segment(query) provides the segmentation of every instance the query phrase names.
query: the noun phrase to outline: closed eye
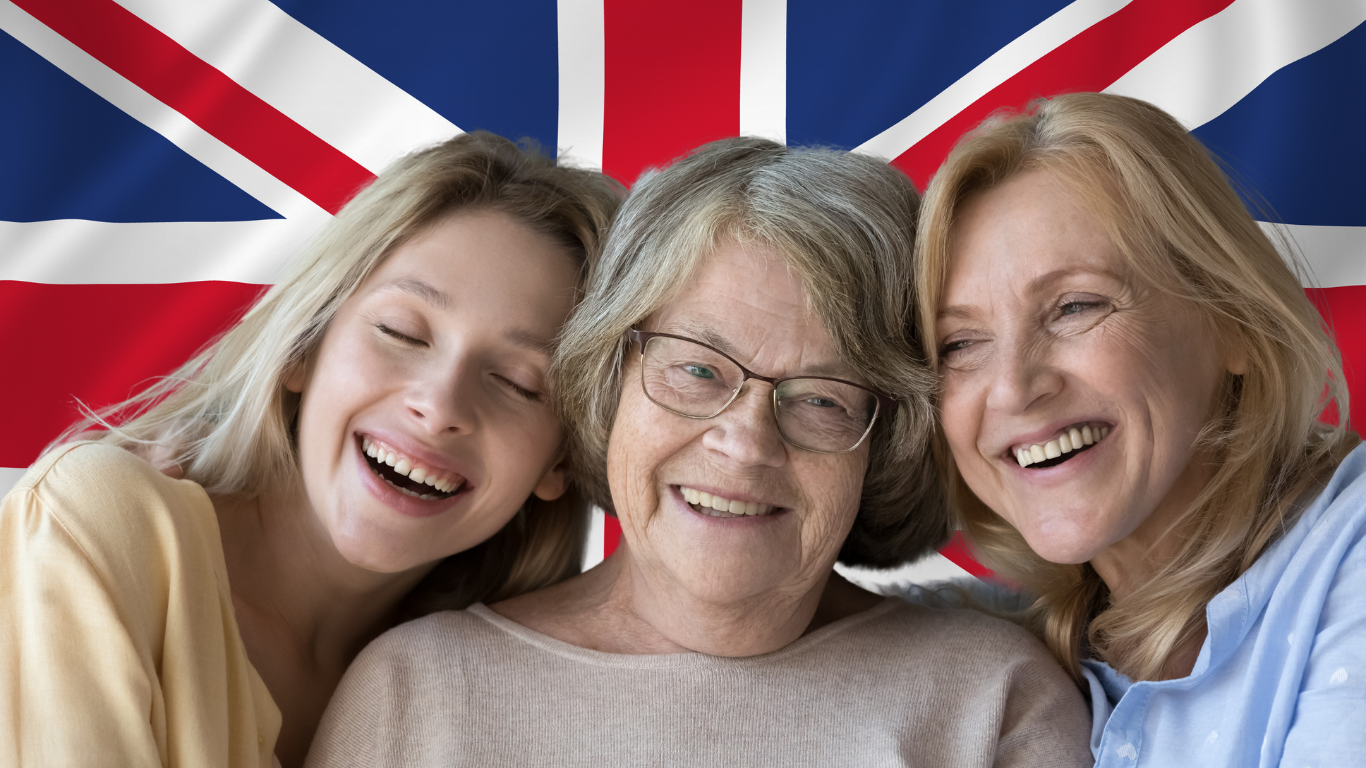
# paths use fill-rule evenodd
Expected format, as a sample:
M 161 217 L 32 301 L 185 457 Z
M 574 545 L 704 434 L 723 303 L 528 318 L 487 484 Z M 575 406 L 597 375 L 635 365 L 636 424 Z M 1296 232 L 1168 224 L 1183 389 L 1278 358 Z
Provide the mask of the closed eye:
M 531 402 L 538 403 L 544 401 L 544 395 L 521 386 L 515 382 L 500 375 L 494 374 L 494 378 L 521 397 Z
M 420 340 L 398 331 L 391 327 L 383 323 L 376 323 L 375 327 L 382 333 L 395 339 L 408 344 L 419 346 L 427 346 L 426 342 Z

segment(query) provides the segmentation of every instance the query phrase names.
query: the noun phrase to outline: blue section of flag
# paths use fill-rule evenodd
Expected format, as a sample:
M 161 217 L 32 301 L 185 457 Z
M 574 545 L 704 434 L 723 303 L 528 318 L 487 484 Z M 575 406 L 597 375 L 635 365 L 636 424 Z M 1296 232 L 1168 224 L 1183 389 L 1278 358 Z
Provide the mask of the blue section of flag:
M 830 144 L 848 149 L 859 145 L 902 120 L 998 50 L 1068 4 L 1070 0 L 1012 0 L 1004 3 L 987 0 L 962 0 L 953 2 L 882 0 L 848 0 L 837 4 L 816 0 L 788 0 L 787 40 L 787 139 L 790 144 Z
M 368 0 L 274 0 L 283 10 L 464 130 L 485 129 L 514 139 L 532 137 L 553 153 L 558 133 L 558 57 L 557 2 L 552 0 L 511 3 L 438 3 L 425 0 L 391 0 L 382 4 Z
M 9 35 L 0 31 L 0 142 L 0 220 L 22 222 L 64 219 L 80 219 L 111 222 L 230 221 L 269 219 L 281 216 L 176 147 L 171 142 L 94 93 Z
M 1276 72 L 1240 102 L 1193 133 L 1227 162 L 1240 182 L 1265 198 L 1276 218 L 1285 223 L 1307 225 L 1366 226 L 1366 98 L 1366 25 L 1362 25 L 1323 49 Z

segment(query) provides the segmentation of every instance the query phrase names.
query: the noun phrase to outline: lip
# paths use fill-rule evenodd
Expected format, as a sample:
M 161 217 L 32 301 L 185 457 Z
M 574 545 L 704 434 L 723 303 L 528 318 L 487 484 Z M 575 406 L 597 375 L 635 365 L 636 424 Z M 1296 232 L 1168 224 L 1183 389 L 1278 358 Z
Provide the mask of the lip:
M 695 512 L 682 496 L 681 484 L 672 484 L 668 486 L 669 494 L 680 508 L 689 518 L 710 523 L 729 525 L 763 525 L 783 516 L 790 511 L 789 507 L 775 504 L 773 511 L 766 515 L 759 515 L 729 518 L 712 517 Z M 687 487 L 733 500 L 766 504 L 770 503 L 754 495 L 739 494 L 732 495 L 710 486 L 687 484 Z
M 1078 424 L 1102 424 L 1110 427 L 1112 435 L 1118 426 L 1113 422 L 1104 418 L 1084 417 L 1079 417 L 1066 420 L 1059 420 L 1052 425 L 1032 432 L 1015 436 L 1002 446 L 997 453 L 1004 457 L 1014 460 L 1014 450 L 1020 447 L 1041 444 L 1054 437 L 1063 429 Z
M 465 501 L 475 488 L 475 484 L 465 473 L 453 468 L 452 462 L 446 456 L 432 462 L 433 454 L 412 444 L 411 440 L 389 432 L 366 431 L 353 433 L 351 443 L 362 485 L 373 497 L 396 512 L 407 517 L 424 518 L 440 515 Z M 362 441 L 365 436 L 377 439 L 435 468 L 465 477 L 466 481 L 456 493 L 448 498 L 425 500 L 408 496 L 402 493 L 372 471 L 362 448 Z

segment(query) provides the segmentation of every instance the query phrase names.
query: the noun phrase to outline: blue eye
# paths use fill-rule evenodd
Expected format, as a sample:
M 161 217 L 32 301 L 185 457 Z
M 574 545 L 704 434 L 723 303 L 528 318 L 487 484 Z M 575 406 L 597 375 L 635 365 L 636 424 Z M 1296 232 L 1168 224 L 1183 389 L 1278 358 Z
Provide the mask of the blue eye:
M 710 369 L 701 365 L 692 364 L 683 366 L 688 373 L 695 377 L 705 379 L 714 379 L 716 374 Z
M 1070 302 L 1063 305 L 1061 309 L 1061 313 L 1063 316 L 1076 314 L 1084 310 L 1087 305 L 1079 302 Z

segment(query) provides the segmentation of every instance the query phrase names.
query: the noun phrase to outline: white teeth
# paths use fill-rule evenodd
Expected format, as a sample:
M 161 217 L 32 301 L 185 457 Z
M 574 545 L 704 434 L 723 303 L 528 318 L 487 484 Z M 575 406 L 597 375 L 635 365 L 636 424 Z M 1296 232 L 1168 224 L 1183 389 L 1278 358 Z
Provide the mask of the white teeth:
M 1073 427 L 1040 445 L 1037 444 L 1017 449 L 1015 457 L 1020 467 L 1026 467 L 1032 464 L 1051 459 L 1093 444 L 1109 435 L 1110 427 L 1098 427 L 1094 429 L 1086 425 L 1080 428 Z
M 705 514 L 709 511 L 735 516 L 755 516 L 766 515 L 773 511 L 774 507 L 760 503 L 728 499 L 705 492 L 683 486 L 679 486 L 681 494 L 686 502 L 699 508 L 701 512 Z
M 442 493 L 450 493 L 462 486 L 464 481 L 440 476 L 435 470 L 415 465 L 412 460 L 367 438 L 363 438 L 362 447 L 365 454 L 379 463 L 392 467 L 397 474 L 408 477 L 413 482 L 424 484 Z M 398 488 L 409 496 L 426 499 L 436 498 L 435 496 L 414 493 L 404 488 Z

